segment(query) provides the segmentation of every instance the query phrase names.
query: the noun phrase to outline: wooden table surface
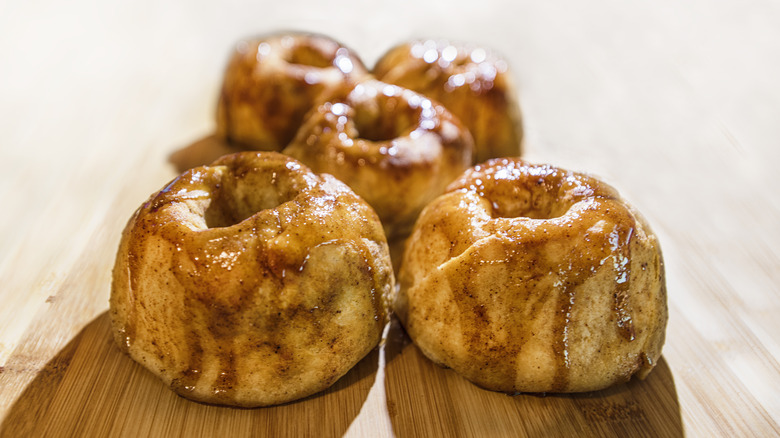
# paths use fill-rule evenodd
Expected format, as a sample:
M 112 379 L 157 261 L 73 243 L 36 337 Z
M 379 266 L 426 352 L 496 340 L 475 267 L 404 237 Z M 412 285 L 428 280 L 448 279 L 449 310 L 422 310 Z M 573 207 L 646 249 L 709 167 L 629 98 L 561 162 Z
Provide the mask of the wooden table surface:
M 234 2 L 123 0 L 103 2 L 41 0 L 0 3 L 0 332 L 0 435 L 153 435 L 464 436 L 644 435 L 649 436 L 765 436 L 780 435 L 780 202 L 776 182 L 780 148 L 780 2 L 753 0 L 623 2 L 614 0 L 469 2 L 404 0 L 389 2 L 320 2 L 298 0 L 250 5 Z M 601 175 L 643 212 L 661 239 L 667 265 L 670 318 L 662 360 L 649 378 L 595 393 L 569 396 L 508 396 L 482 390 L 424 359 L 398 326 L 391 327 L 387 341 L 326 393 L 283 406 L 249 410 L 207 406 L 179 398 L 111 344 L 107 314 L 110 273 L 121 229 L 135 208 L 176 174 L 167 156 L 213 132 L 217 92 L 228 51 L 239 37 L 282 29 L 310 30 L 331 35 L 355 49 L 369 66 L 390 46 L 412 37 L 442 37 L 484 44 L 505 53 L 515 74 L 524 113 L 528 159 Z

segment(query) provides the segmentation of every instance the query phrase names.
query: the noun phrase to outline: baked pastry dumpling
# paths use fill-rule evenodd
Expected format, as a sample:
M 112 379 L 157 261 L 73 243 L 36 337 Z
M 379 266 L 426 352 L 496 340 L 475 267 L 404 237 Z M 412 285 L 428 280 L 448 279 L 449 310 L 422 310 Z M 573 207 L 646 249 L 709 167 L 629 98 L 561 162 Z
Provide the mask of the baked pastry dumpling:
M 378 344 L 387 317 L 386 300 L 395 285 L 386 240 L 379 220 L 373 210 L 344 184 L 329 175 L 318 175 L 291 158 L 272 152 L 243 152 L 221 158 L 209 166 L 194 168 L 182 174 L 143 204 L 131 218 L 122 236 L 113 273 L 110 308 L 114 337 L 119 347 L 184 397 L 204 402 L 248 407 L 278 404 L 298 399 L 328 388 Z
M 322 35 L 299 33 L 281 33 L 262 38 L 241 40 L 237 43 L 225 72 L 217 110 L 217 135 L 240 148 L 258 150 L 279 151 L 288 144 L 301 124 L 304 115 L 324 93 L 365 78 L 368 73 L 361 60 L 349 49 L 333 39 Z
M 322 101 L 310 112 L 295 138 L 283 152 L 305 163 L 316 172 L 332 174 L 348 185 L 375 209 L 383 224 L 389 239 L 407 235 L 420 211 L 431 200 L 443 192 L 447 185 L 470 166 L 473 150 L 472 138 L 461 122 L 442 106 L 413 91 L 374 80 L 368 80 L 349 88 L 342 89 Z
M 660 358 L 668 315 L 663 259 L 657 239 L 642 216 L 619 196 L 615 189 L 593 177 L 547 165 L 536 165 L 517 159 L 494 159 L 469 170 L 423 210 L 409 239 L 399 275 L 400 291 L 393 305 L 396 313 L 415 344 L 434 362 L 449 367 L 481 387 L 504 392 L 572 392 L 597 390 L 637 375 L 644 379 Z
M 379 80 L 414 90 L 441 103 L 461 120 L 471 133 L 475 143 L 474 163 L 480 163 L 493 157 L 512 157 L 521 155 L 523 132 L 516 90 L 513 83 L 507 62 L 495 52 L 480 46 L 449 41 L 428 39 L 412 41 L 395 47 L 387 52 L 375 65 L 373 73 Z

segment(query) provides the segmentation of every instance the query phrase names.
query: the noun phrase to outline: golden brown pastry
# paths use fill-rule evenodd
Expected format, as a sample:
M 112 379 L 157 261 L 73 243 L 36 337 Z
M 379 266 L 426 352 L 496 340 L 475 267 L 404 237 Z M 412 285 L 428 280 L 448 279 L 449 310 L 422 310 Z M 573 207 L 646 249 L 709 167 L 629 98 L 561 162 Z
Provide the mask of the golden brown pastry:
M 481 47 L 442 40 L 416 40 L 397 46 L 386 53 L 374 67 L 373 73 L 378 80 L 411 89 L 440 102 L 463 122 L 472 134 L 475 144 L 475 164 L 495 157 L 512 157 L 520 155 L 523 133 L 519 106 L 506 61 L 494 52 Z
M 399 278 L 400 290 L 394 304 L 396 312 L 414 342 L 432 361 L 447 366 L 483 388 L 506 392 L 572 392 L 596 390 L 627 380 L 635 374 L 643 379 L 658 362 L 665 336 L 667 314 L 664 266 L 658 241 L 643 218 L 608 185 L 592 177 L 546 165 L 534 165 L 518 159 L 494 159 L 469 170 L 423 211 L 408 242 Z
M 386 299 L 394 284 L 386 241 L 379 221 L 372 209 L 345 185 L 329 175 L 317 175 L 298 162 L 281 154 L 268 152 L 245 152 L 223 157 L 210 166 L 194 168 L 182 174 L 138 208 L 123 233 L 113 273 L 110 308 L 114 337 L 120 348 L 185 397 L 203 402 L 250 407 L 283 403 L 304 397 L 329 387 L 378 344 L 386 318 Z
M 260 39 L 247 39 L 237 43 L 225 73 L 217 111 L 217 134 L 230 142 L 247 149 L 278 151 L 285 147 L 295 134 L 305 113 L 309 111 L 321 94 L 363 78 L 368 74 L 362 62 L 353 52 L 327 36 L 298 33 L 283 33 Z
M 373 80 L 369 80 L 334 94 L 311 111 L 293 141 L 283 152 L 305 163 L 316 172 L 332 174 L 347 184 L 377 211 L 389 239 L 408 234 L 418 214 L 428 202 L 443 192 L 447 185 L 469 167 L 472 159 L 473 143 L 468 131 L 443 107 L 412 91 Z

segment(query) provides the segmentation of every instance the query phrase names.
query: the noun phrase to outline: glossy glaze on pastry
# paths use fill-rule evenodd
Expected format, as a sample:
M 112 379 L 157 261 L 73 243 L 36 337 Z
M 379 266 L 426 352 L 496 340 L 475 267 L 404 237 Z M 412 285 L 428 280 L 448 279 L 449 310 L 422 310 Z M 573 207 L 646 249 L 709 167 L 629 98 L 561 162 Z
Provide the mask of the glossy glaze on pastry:
M 415 344 L 433 361 L 446 366 L 482 387 L 503 392 L 574 392 L 596 390 L 627 380 L 635 374 L 644 379 L 660 358 L 668 315 L 663 261 L 658 241 L 641 215 L 621 198 L 615 189 L 592 177 L 547 165 L 534 165 L 518 159 L 494 159 L 469 170 L 423 211 L 409 240 L 399 276 L 400 291 L 393 307 Z
M 279 151 L 288 144 L 301 124 L 304 114 L 309 111 L 320 96 L 346 84 L 353 84 L 368 74 L 362 62 L 352 51 L 336 41 L 326 36 L 301 33 L 282 33 L 263 38 L 241 40 L 237 43 L 225 72 L 217 110 L 217 134 L 231 143 L 245 149 Z
M 342 183 L 328 175 L 318 175 L 290 157 L 268 152 L 244 152 L 223 157 L 209 166 L 194 168 L 182 174 L 140 206 L 124 230 L 113 273 L 110 310 L 115 340 L 120 348 L 183 396 L 203 402 L 240 406 L 265 406 L 299 399 L 329 387 L 378 344 L 387 315 L 386 300 L 394 283 L 387 245 L 379 220 L 371 208 Z
M 439 102 L 459 118 L 470 131 L 475 141 L 475 163 L 480 163 L 490 158 L 521 156 L 523 132 L 519 105 L 507 62 L 493 51 L 479 46 L 442 40 L 416 40 L 397 46 L 386 53 L 372 70 L 377 79 L 411 89 Z
M 443 192 L 447 185 L 469 167 L 472 159 L 473 143 L 470 135 L 457 119 L 442 106 L 410 90 L 369 79 L 352 88 L 346 88 L 328 97 L 310 113 L 293 141 L 283 152 L 305 163 L 316 172 L 332 174 L 347 184 L 377 211 L 389 239 L 408 234 L 418 214 L 427 203 Z

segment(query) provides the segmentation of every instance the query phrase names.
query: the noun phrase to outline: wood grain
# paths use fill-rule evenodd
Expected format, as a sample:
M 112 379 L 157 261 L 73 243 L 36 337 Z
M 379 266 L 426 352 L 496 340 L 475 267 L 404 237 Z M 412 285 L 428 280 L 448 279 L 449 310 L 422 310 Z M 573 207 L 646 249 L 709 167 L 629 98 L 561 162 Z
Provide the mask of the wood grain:
M 0 436 L 78 435 L 469 436 L 780 436 L 780 244 L 780 198 L 775 191 L 780 139 L 780 3 L 770 0 L 620 2 L 615 0 L 537 2 L 492 0 L 481 2 L 343 2 L 338 5 L 292 0 L 276 4 L 193 1 L 41 2 L 3 3 L 0 13 L 0 231 Z M 302 401 L 268 409 L 242 410 L 203 405 L 179 398 L 110 344 L 106 315 L 110 272 L 122 227 L 138 204 L 177 174 L 174 166 L 199 157 L 193 152 L 216 153 L 211 142 L 217 91 L 229 48 L 238 38 L 279 29 L 302 29 L 332 35 L 357 51 L 369 66 L 389 47 L 411 37 L 440 36 L 484 44 L 501 51 L 509 60 L 520 86 L 528 159 L 601 175 L 644 213 L 660 237 L 667 266 L 670 318 L 662 361 L 648 379 L 589 394 L 562 396 L 506 395 L 485 391 L 424 359 L 398 326 L 392 326 L 383 350 L 377 350 L 327 392 Z
M 49 436 L 53 435 L 100 436 L 215 436 L 226 430 L 237 435 L 265 436 L 276 435 L 283 430 L 294 436 L 342 436 L 360 410 L 372 384 L 377 362 L 376 351 L 363 360 L 335 385 L 324 392 L 295 403 L 263 409 L 236 409 L 195 403 L 177 396 L 151 374 L 119 351 L 110 335 L 110 319 L 105 311 L 91 322 L 53 359 L 36 376 L 9 411 L 2 426 L 3 436 Z
M 398 325 L 394 327 L 388 342 L 387 386 L 388 390 L 387 401 L 395 432 L 400 436 L 640 436 L 682 436 L 683 430 L 674 382 L 666 361 L 662 359 L 657 367 L 645 381 L 634 381 L 599 392 L 570 395 L 508 395 L 481 389 L 463 379 L 453 372 L 436 366 L 421 354 Z

